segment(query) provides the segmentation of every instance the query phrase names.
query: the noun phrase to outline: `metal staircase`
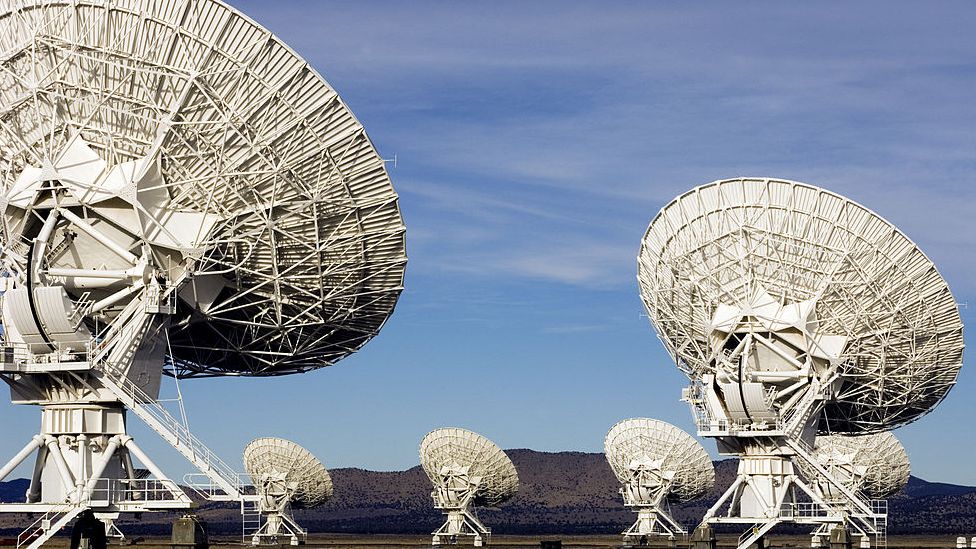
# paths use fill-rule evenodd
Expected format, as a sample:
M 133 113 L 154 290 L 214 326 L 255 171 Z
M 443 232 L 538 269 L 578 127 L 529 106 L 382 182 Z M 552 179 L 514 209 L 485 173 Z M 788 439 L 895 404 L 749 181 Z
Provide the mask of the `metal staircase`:
M 128 378 L 111 374 L 109 367 L 98 371 L 99 381 L 133 412 L 184 456 L 213 482 L 224 494 L 214 493 L 206 494 L 207 498 L 213 501 L 241 501 L 244 497 L 244 491 L 237 472 L 219 457 L 187 429 L 185 425 L 172 415 L 159 403 L 148 395 Z
M 812 449 L 805 443 L 798 439 L 788 439 L 787 443 L 796 453 L 796 457 L 803 460 L 808 466 L 815 469 L 823 478 L 831 483 L 831 487 L 843 495 L 849 508 L 849 516 L 856 527 L 866 534 L 873 535 L 876 539 L 876 544 L 883 546 L 886 542 L 885 538 L 886 522 L 887 518 L 886 513 L 877 511 L 868 504 L 859 496 L 841 483 L 835 481 L 833 476 L 829 474 L 819 461 L 814 457 Z
M 76 504 L 66 503 L 45 513 L 18 535 L 16 542 L 16 549 L 40 549 L 42 545 L 61 530 L 87 508 Z
M 822 406 L 822 396 L 819 390 L 810 387 L 805 393 L 798 403 L 791 408 L 783 422 L 785 435 L 790 439 L 801 439 L 803 430 L 809 417 L 816 415 L 812 412 L 816 406 Z
M 742 534 L 739 538 L 737 547 L 750 547 L 762 538 L 762 537 L 781 522 L 777 520 L 771 520 L 764 523 L 754 525 L 754 526 Z
M 872 509 L 855 493 L 841 483 L 836 481 L 833 477 L 813 455 L 813 449 L 807 444 L 798 439 L 787 439 L 787 443 L 795 452 L 796 457 L 803 460 L 808 466 L 816 470 L 824 480 L 830 482 L 832 488 L 843 494 L 854 513 L 859 514 L 873 515 Z
M 115 345 L 123 343 L 131 334 L 144 328 L 151 315 L 146 310 L 146 305 L 142 299 L 134 299 L 128 303 L 116 319 L 116 324 L 128 326 L 120 330 L 110 330 L 101 341 L 90 345 L 88 360 L 102 385 L 139 417 L 210 479 L 216 489 L 196 490 L 211 501 L 240 501 L 244 495 L 244 489 L 237 472 L 221 459 L 200 440 L 192 434 L 184 424 L 172 415 L 158 402 L 128 378 L 122 370 L 113 364 L 109 357 Z

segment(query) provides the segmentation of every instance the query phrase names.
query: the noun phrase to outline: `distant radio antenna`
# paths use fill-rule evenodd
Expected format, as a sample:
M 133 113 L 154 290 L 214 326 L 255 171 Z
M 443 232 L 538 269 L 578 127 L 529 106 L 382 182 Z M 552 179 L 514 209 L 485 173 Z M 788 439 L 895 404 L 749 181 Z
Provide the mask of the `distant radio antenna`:
M 291 545 L 305 544 L 307 533 L 293 518 L 292 509 L 314 508 L 321 505 L 334 495 L 331 477 L 323 464 L 304 448 L 292 442 L 278 438 L 259 438 L 248 444 L 243 451 L 244 467 L 257 490 L 258 500 L 258 512 L 264 517 L 261 526 L 254 532 L 244 534 L 250 536 L 252 545 L 267 543 L 276 544 L 286 537 Z
M 495 506 L 513 497 L 518 489 L 519 481 L 515 467 L 506 454 L 490 440 L 474 432 L 458 428 L 441 428 L 427 434 L 421 442 L 420 451 L 421 465 L 435 487 L 432 493 L 435 508 L 442 510 L 446 516 L 446 522 L 432 533 L 432 544 L 455 543 L 459 537 L 472 537 L 474 546 L 480 546 L 489 542 L 491 530 L 482 523 L 475 511 L 476 506 Z
M 894 495 L 907 485 L 910 474 L 910 463 L 906 450 L 899 440 L 890 432 L 854 436 L 850 435 L 834 435 L 817 437 L 814 449 L 814 454 L 820 464 L 846 487 L 861 492 L 871 499 L 883 499 Z M 819 492 L 827 499 L 842 501 L 844 495 L 836 492 L 833 483 L 823 483 L 818 474 L 807 463 L 802 463 L 799 468 L 803 476 L 818 484 Z
M 605 439 L 605 455 L 615 475 L 624 486 L 620 491 L 625 505 L 636 509 L 638 517 L 635 523 L 623 533 L 625 545 L 645 545 L 649 536 L 663 536 L 672 540 L 687 533 L 683 526 L 672 517 L 667 507 L 669 502 L 686 502 L 701 496 L 714 485 L 714 468 L 710 458 L 700 443 L 682 430 L 666 422 L 644 418 L 622 420 L 611 428 Z

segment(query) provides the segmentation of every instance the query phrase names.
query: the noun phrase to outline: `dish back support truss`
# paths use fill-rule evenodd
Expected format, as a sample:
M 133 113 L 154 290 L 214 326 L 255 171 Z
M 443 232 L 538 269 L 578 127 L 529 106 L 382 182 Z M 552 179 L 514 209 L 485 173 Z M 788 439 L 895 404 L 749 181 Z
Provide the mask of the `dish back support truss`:
M 42 406 L 42 433 L 13 462 L 35 453 L 39 494 L 29 509 L 56 513 L 33 544 L 38 547 L 62 520 L 90 507 L 104 513 L 131 510 L 132 467 L 126 462 L 137 447 L 125 431 L 126 411 L 133 412 L 181 452 L 210 479 L 212 499 L 246 500 L 239 476 L 157 402 L 163 371 L 173 376 L 276 375 L 304 372 L 332 364 L 358 349 L 381 329 L 401 292 L 405 262 L 403 224 L 385 166 L 361 126 L 336 93 L 311 67 L 269 32 L 219 0 L 156 2 L 145 0 L 30 0 L 0 3 L 0 191 L 4 348 L 0 376 L 10 387 L 13 402 Z M 92 494 L 104 482 L 111 494 L 97 499 Z M 172 483 L 159 471 L 154 482 L 165 488 Z M 170 494 L 169 498 L 186 507 L 186 496 Z

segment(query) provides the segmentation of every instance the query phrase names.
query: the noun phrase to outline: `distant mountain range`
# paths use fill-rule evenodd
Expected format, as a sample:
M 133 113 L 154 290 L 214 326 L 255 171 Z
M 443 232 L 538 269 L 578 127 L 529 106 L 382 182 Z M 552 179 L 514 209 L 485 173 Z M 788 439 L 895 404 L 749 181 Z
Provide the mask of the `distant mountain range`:
M 507 450 L 519 473 L 521 484 L 518 495 L 498 508 L 480 510 L 479 515 L 497 534 L 618 534 L 634 520 L 633 513 L 624 508 L 618 494 L 619 485 L 602 454 L 574 452 L 545 453 L 525 449 Z M 402 472 L 376 472 L 351 468 L 331 470 L 336 496 L 321 508 L 296 512 L 299 522 L 311 532 L 426 534 L 440 525 L 441 514 L 433 509 L 430 498 L 431 484 L 418 465 Z M 951 534 L 968 533 L 976 527 L 976 487 L 928 482 L 913 476 L 904 490 L 890 500 L 889 532 L 893 534 Z M 735 476 L 736 461 L 716 461 L 716 487 L 701 499 L 675 507 L 672 512 L 680 522 L 692 528 Z M 208 522 L 213 533 L 240 534 L 240 517 L 236 506 L 201 502 L 199 512 Z M 167 534 L 173 517 L 160 514 L 145 514 L 139 522 L 128 518 L 121 526 L 126 532 L 145 534 Z M 8 502 L 22 499 L 28 482 L 21 479 L 0 484 L 0 499 Z M 0 530 L 9 532 L 20 523 L 4 517 Z

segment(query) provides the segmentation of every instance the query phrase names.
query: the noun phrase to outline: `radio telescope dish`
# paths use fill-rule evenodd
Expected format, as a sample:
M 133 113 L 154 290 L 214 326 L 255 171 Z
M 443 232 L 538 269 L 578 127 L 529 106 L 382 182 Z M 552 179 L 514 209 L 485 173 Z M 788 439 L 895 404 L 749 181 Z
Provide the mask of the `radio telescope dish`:
M 114 296 L 115 301 L 86 316 L 84 326 L 93 328 L 96 315 L 107 330 L 125 303 L 160 284 L 173 305 L 168 359 L 176 376 L 273 375 L 303 372 L 335 363 L 373 338 L 391 313 L 401 291 L 405 264 L 404 227 L 385 166 L 360 124 L 335 91 L 311 66 L 261 26 L 219 0 L 177 2 L 81 0 L 15 3 L 0 11 L 0 48 L 4 60 L 0 172 L 6 268 L 14 272 L 29 272 L 28 248 L 49 215 L 57 217 L 35 267 L 46 285 L 62 285 L 81 313 L 86 311 L 82 297 L 95 304 Z
M 737 522 L 762 525 L 740 540 L 742 549 L 756 542 L 779 522 L 801 520 L 781 510 L 797 503 L 796 489 L 815 495 L 804 483 L 796 484 L 792 462 L 802 462 L 818 472 L 818 479 L 843 495 L 845 502 L 818 512 L 825 522 L 842 520 L 862 536 L 882 535 L 884 520 L 861 496 L 819 469 L 812 450 L 816 432 L 846 434 L 877 433 L 914 421 L 935 407 L 952 387 L 962 364 L 962 324 L 953 295 L 931 261 L 902 232 L 870 210 L 837 194 L 803 183 L 765 178 L 720 180 L 694 189 L 673 200 L 653 219 L 643 239 L 637 264 L 641 298 L 662 342 L 692 383 L 682 398 L 691 404 L 701 435 L 717 438 L 720 453 L 742 456 L 744 461 L 735 484 L 706 515 L 706 523 Z M 728 503 L 726 517 L 716 515 Z
M 323 464 L 308 451 L 294 442 L 278 438 L 259 438 L 254 440 L 245 447 L 243 454 L 243 460 L 246 472 L 255 481 L 265 478 L 279 478 L 294 487 L 289 489 L 289 502 L 291 507 L 299 509 L 313 508 L 321 505 L 333 496 L 333 486 L 330 475 Z
M 435 508 L 442 509 L 447 516 L 446 522 L 433 533 L 432 544 L 439 545 L 443 538 L 454 539 L 458 536 L 473 536 L 475 547 L 489 542 L 490 530 L 478 518 L 472 508 L 476 506 L 495 506 L 513 497 L 518 489 L 518 476 L 513 463 L 499 447 L 486 438 L 474 432 L 459 428 L 440 428 L 427 434 L 420 443 L 420 455 L 421 465 L 435 487 L 432 493 Z
M 771 179 L 736 179 L 715 182 L 689 191 L 664 207 L 651 223 L 642 242 L 638 265 L 641 297 L 662 341 L 684 372 L 695 381 L 706 374 L 719 375 L 725 361 L 715 358 L 734 349 L 728 349 L 737 324 L 748 321 L 758 330 L 786 333 L 779 344 L 798 357 L 811 356 L 813 368 L 835 370 L 838 389 L 820 414 L 820 431 L 834 433 L 880 432 L 913 421 L 937 405 L 953 385 L 962 364 L 962 325 L 955 299 L 934 265 L 901 231 L 865 207 L 829 191 L 801 183 Z M 784 379 L 774 384 L 785 389 L 797 378 L 783 374 Z
M 842 435 L 818 436 L 814 448 L 815 456 L 825 469 L 849 488 L 862 492 L 871 499 L 884 499 L 894 495 L 908 484 L 910 473 L 910 462 L 905 448 L 891 432 L 883 432 L 874 434 L 854 436 Z M 817 479 L 817 474 L 804 464 L 799 464 L 803 477 Z M 838 497 L 831 493 L 827 484 L 823 489 L 824 497 Z
M 272 376 L 305 372 L 330 365 L 359 349 L 383 327 L 401 294 L 406 259 L 403 222 L 385 165 L 362 127 L 335 90 L 313 68 L 273 34 L 220 0 L 28 0 L 0 2 L 0 281 L 4 358 L 0 376 L 10 387 L 13 402 L 42 406 L 42 431 L 0 473 L 0 479 L 36 451 L 37 462 L 28 501 L 38 513 L 64 513 L 50 525 L 66 524 L 84 511 L 133 513 L 191 507 L 192 500 L 150 463 L 126 432 L 126 412 L 133 411 L 194 464 L 213 484 L 197 488 L 214 499 L 244 501 L 247 496 L 234 469 L 218 458 L 158 401 L 162 376 Z M 154 479 L 136 479 L 130 453 L 153 472 Z M 51 527 L 32 543 L 34 549 L 58 530 Z M 133 498 L 151 489 L 166 496 Z M 23 512 L 15 507 L 0 507 L 0 512 Z
M 687 533 L 682 526 L 673 519 L 665 507 L 668 501 L 685 502 L 701 496 L 715 484 L 714 467 L 710 458 L 700 443 L 684 431 L 666 422 L 645 418 L 622 420 L 611 428 L 605 439 L 605 455 L 615 475 L 624 486 L 620 491 L 626 506 L 637 508 L 638 521 L 623 533 L 625 540 L 653 535 L 673 536 Z
M 324 465 L 307 450 L 293 442 L 278 438 L 259 438 L 248 444 L 243 451 L 244 468 L 258 492 L 258 509 L 266 519 L 259 529 L 252 534 L 252 544 L 259 545 L 264 538 L 275 543 L 279 537 L 289 537 L 292 545 L 304 543 L 308 533 L 297 524 L 291 514 L 291 509 L 311 508 L 323 505 L 333 494 L 333 486 L 331 478 Z

